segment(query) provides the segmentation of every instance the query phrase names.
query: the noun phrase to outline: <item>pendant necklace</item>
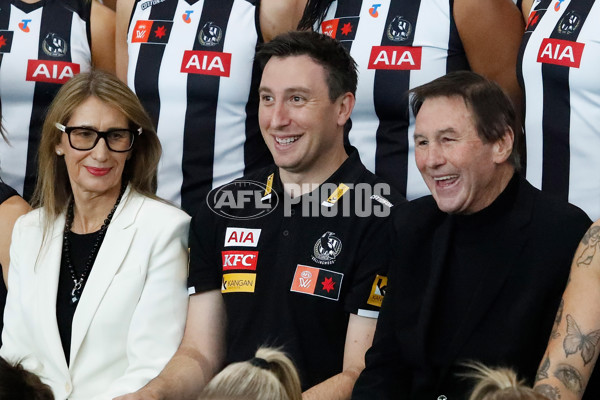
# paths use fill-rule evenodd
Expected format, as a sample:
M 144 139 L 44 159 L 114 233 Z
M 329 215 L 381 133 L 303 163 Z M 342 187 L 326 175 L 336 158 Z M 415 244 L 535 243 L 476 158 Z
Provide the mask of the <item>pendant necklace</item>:
M 71 292 L 71 304 L 75 305 L 79 300 L 96 256 L 98 252 L 112 218 L 120 202 L 122 196 L 124 192 L 125 186 L 123 186 L 117 199 L 115 204 L 105 220 L 99 231 L 83 270 L 79 277 L 72 263 L 70 255 L 70 243 L 68 235 L 72 225 L 74 217 L 74 200 L 72 198 L 69 204 L 66 215 L 63 240 L 63 257 L 73 282 L 73 288 Z

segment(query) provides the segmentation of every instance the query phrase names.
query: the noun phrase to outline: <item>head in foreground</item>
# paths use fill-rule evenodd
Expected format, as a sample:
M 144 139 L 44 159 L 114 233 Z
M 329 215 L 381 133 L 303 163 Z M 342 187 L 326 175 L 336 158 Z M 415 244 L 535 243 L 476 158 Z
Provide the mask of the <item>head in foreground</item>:
M 252 400 L 302 400 L 300 381 L 296 369 L 293 363 L 285 354 L 278 350 L 270 348 L 260 348 L 256 353 L 254 358 L 248 361 L 234 363 L 228 366 L 213 378 L 201 393 L 199 400 L 237 399 Z
M 50 388 L 41 381 L 38 376 L 26 370 L 20 365 L 12 365 L 4 359 L 0 357 L 0 399 L 21 400 L 54 400 L 53 394 Z
M 547 400 L 547 398 L 540 393 L 535 392 L 532 388 L 525 386 L 523 381 L 519 381 L 516 373 L 512 369 L 506 368 L 501 368 L 493 369 L 479 363 L 469 363 L 465 365 L 472 370 L 464 375 L 464 377 L 475 379 L 475 385 L 471 394 L 468 400 Z

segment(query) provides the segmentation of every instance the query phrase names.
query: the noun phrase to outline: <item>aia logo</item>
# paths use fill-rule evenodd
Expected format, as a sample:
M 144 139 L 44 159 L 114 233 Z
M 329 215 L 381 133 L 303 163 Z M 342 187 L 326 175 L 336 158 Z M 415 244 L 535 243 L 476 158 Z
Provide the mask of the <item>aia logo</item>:
M 422 47 L 396 46 L 373 46 L 370 56 L 368 67 L 368 69 L 393 70 L 421 70 L 421 65 Z
M 186 10 L 182 16 L 183 21 L 188 24 L 191 22 L 191 18 L 190 16 L 193 12 L 193 10 Z
M 26 32 L 26 33 L 30 32 L 30 28 L 28 25 L 28 23 L 32 21 L 31 19 L 23 19 L 18 25 L 21 31 Z
M 231 53 L 216 52 L 208 51 L 193 51 L 189 50 L 184 52 L 181 68 L 181 73 L 188 73 L 228 77 L 230 76 L 231 60 Z
M 538 54 L 537 62 L 542 63 L 551 64 L 575 68 L 579 68 L 583 51 L 585 46 L 584 43 L 575 42 L 563 40 L 546 38 L 542 42 Z
M 243 247 L 257 247 L 261 232 L 261 229 L 255 229 L 232 227 L 227 227 L 225 235 L 224 247 L 238 246 Z
M 379 14 L 377 9 L 382 5 L 380 4 L 373 4 L 371 8 L 369 9 L 369 13 L 372 17 L 376 18 L 380 15 Z
M 80 65 L 75 63 L 67 62 L 40 60 L 28 60 L 26 79 L 28 81 L 35 81 L 52 83 L 63 84 L 65 83 L 76 74 L 80 73 Z

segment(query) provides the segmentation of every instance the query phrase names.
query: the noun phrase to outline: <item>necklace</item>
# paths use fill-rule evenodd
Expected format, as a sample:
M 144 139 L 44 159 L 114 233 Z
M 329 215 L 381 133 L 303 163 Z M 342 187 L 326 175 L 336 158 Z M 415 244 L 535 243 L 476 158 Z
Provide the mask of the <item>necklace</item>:
M 78 277 L 70 257 L 70 243 L 68 235 L 70 231 L 74 217 L 74 201 L 72 198 L 67 209 L 65 222 L 63 242 L 63 257 L 72 279 L 74 285 L 71 294 L 71 302 L 74 306 L 79 300 L 88 277 L 92 266 L 100 247 L 112 218 L 119 204 L 126 185 L 123 185 L 115 204 L 105 220 L 99 231 L 95 242 L 92 247 L 90 254 L 87 260 L 83 271 L 79 277 Z

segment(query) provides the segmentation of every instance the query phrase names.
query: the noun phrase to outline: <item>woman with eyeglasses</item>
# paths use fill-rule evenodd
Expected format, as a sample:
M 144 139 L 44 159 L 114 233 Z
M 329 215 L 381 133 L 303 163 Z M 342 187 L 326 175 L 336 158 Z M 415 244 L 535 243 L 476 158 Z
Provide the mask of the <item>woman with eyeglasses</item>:
M 11 247 L 11 264 L 8 277 L 9 291 L 5 314 L 4 342 L 0 355 L 12 362 L 19 362 L 52 388 L 56 399 L 85 400 L 105 400 L 138 389 L 158 374 L 178 347 L 183 333 L 187 307 L 187 241 L 189 218 L 183 211 L 160 200 L 154 195 L 156 170 L 161 153 L 161 147 L 150 119 L 132 91 L 114 76 L 100 71 L 76 75 L 60 89 L 49 110 L 43 128 L 39 154 L 39 177 L 33 199 L 35 210 L 17 222 Z

